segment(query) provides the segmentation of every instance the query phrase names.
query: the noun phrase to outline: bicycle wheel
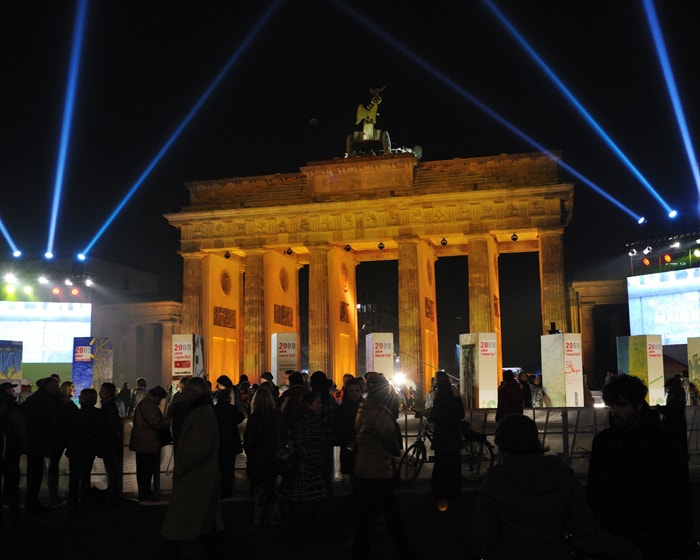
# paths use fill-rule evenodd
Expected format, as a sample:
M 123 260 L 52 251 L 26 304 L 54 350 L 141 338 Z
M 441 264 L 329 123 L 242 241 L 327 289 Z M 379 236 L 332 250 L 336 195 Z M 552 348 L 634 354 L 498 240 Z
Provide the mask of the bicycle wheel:
M 407 484 L 411 483 L 416 480 L 427 458 L 427 452 L 424 444 L 419 442 L 415 442 L 405 451 L 401 458 L 398 466 L 400 479 L 402 483 Z
M 464 442 L 462 453 L 462 475 L 464 479 L 472 481 L 482 479 L 493 465 L 495 460 L 493 446 L 487 441 L 469 440 Z

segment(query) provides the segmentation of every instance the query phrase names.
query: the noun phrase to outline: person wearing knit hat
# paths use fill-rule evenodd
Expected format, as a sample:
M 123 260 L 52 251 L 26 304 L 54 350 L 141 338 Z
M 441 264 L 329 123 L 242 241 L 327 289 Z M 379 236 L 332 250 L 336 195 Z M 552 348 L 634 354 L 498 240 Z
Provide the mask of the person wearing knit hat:
M 405 532 L 403 523 L 400 516 L 400 508 L 393 489 L 394 483 L 395 458 L 401 454 L 401 440 L 397 436 L 398 396 L 383 374 L 369 371 L 366 375 L 367 396 L 360 405 L 356 415 L 355 468 L 354 474 L 357 493 L 357 514 L 356 535 L 352 547 L 352 559 L 369 558 L 374 527 L 379 516 L 383 515 L 390 530 L 392 539 L 402 559 L 414 559 L 416 555 Z
M 156 386 L 149 390 L 134 411 L 132 429 L 133 435 L 130 436 L 129 449 L 136 453 L 136 473 L 139 502 L 147 502 L 160 501 L 160 456 L 162 443 L 159 437 L 159 432 L 170 432 L 170 418 L 164 416 L 160 406 L 161 402 L 167 396 L 167 392 L 162 386 Z

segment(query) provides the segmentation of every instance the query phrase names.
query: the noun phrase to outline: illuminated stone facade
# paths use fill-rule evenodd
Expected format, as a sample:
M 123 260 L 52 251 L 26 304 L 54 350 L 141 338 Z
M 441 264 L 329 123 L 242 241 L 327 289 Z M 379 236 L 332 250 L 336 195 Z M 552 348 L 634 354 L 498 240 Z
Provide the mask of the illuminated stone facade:
M 210 379 L 224 372 L 236 379 L 243 372 L 255 379 L 272 365 L 271 336 L 278 332 L 300 332 L 297 269 L 309 265 L 309 370 L 325 370 L 338 384 L 344 372 L 356 372 L 358 336 L 354 266 L 364 261 L 398 260 L 399 344 L 402 354 L 415 357 L 414 364 L 401 360 L 404 373 L 416 382 L 418 392 L 423 394 L 434 372 L 427 364 L 439 363 L 434 262 L 443 256 L 469 256 L 468 294 L 471 332 L 500 332 L 500 302 L 498 282 L 498 255 L 513 252 L 540 252 L 543 334 L 554 321 L 562 331 L 568 326 L 563 264 L 563 232 L 572 215 L 573 184 L 559 182 L 557 162 L 545 153 L 522 154 L 422 162 L 410 153 L 346 158 L 310 163 L 295 173 L 226 179 L 188 183 L 190 205 L 166 217 L 180 232 L 180 252 L 184 259 L 182 332 L 203 333 Z

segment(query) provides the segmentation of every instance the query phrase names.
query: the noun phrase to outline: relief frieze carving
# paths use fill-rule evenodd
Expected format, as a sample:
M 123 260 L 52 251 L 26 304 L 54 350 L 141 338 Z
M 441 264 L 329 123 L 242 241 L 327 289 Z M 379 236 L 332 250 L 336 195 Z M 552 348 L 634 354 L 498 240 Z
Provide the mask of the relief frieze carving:
M 294 311 L 291 307 L 282 305 L 274 304 L 274 323 L 293 328 L 294 324 Z
M 544 215 L 544 202 L 541 200 L 531 200 L 529 203 L 529 216 Z
M 424 215 L 422 209 L 416 208 L 412 208 L 410 211 L 410 222 L 413 223 L 423 223 L 425 222 Z
M 214 305 L 213 310 L 213 325 L 236 330 L 236 310 Z

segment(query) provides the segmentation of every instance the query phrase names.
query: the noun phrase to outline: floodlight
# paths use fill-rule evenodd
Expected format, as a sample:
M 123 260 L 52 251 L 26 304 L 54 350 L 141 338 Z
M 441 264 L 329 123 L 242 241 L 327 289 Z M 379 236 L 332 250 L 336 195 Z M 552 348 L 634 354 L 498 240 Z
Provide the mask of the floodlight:
M 49 283 L 49 279 L 44 275 L 40 275 L 38 278 L 38 282 L 43 285 L 45 285 Z
M 51 259 L 55 256 L 54 255 L 51 251 L 46 251 L 44 255 L 45 258 L 47 259 Z
M 90 287 L 94 285 L 94 283 L 89 277 L 85 279 L 85 285 L 86 287 Z
M 672 210 L 668 212 L 668 217 L 672 219 L 677 217 L 678 213 L 676 210 Z
M 82 253 L 80 253 L 77 255 L 77 259 L 81 261 L 85 261 L 86 259 L 86 255 Z
M 15 275 L 11 273 L 6 273 L 4 279 L 8 284 L 15 284 L 17 283 L 17 279 Z
M 638 219 L 638 224 L 641 225 L 645 224 L 647 221 L 646 217 L 642 216 L 641 215 Z
M 13 257 L 17 258 L 21 256 L 22 256 L 22 252 L 19 250 L 14 250 L 13 253 Z
M 66 278 L 64 281 L 64 284 L 67 286 L 72 286 L 73 284 L 72 280 L 70 278 Z
M 29 295 L 33 294 L 33 290 L 32 286 L 28 285 L 25 285 L 23 289 L 24 294 Z
M 636 256 L 637 254 L 637 250 L 633 248 L 628 253 L 629 256 L 632 257 Z
M 678 240 L 670 245 L 670 248 L 678 248 L 680 247 L 680 243 Z
M 647 255 L 652 252 L 652 248 L 651 246 L 647 246 L 643 251 L 644 254 Z

